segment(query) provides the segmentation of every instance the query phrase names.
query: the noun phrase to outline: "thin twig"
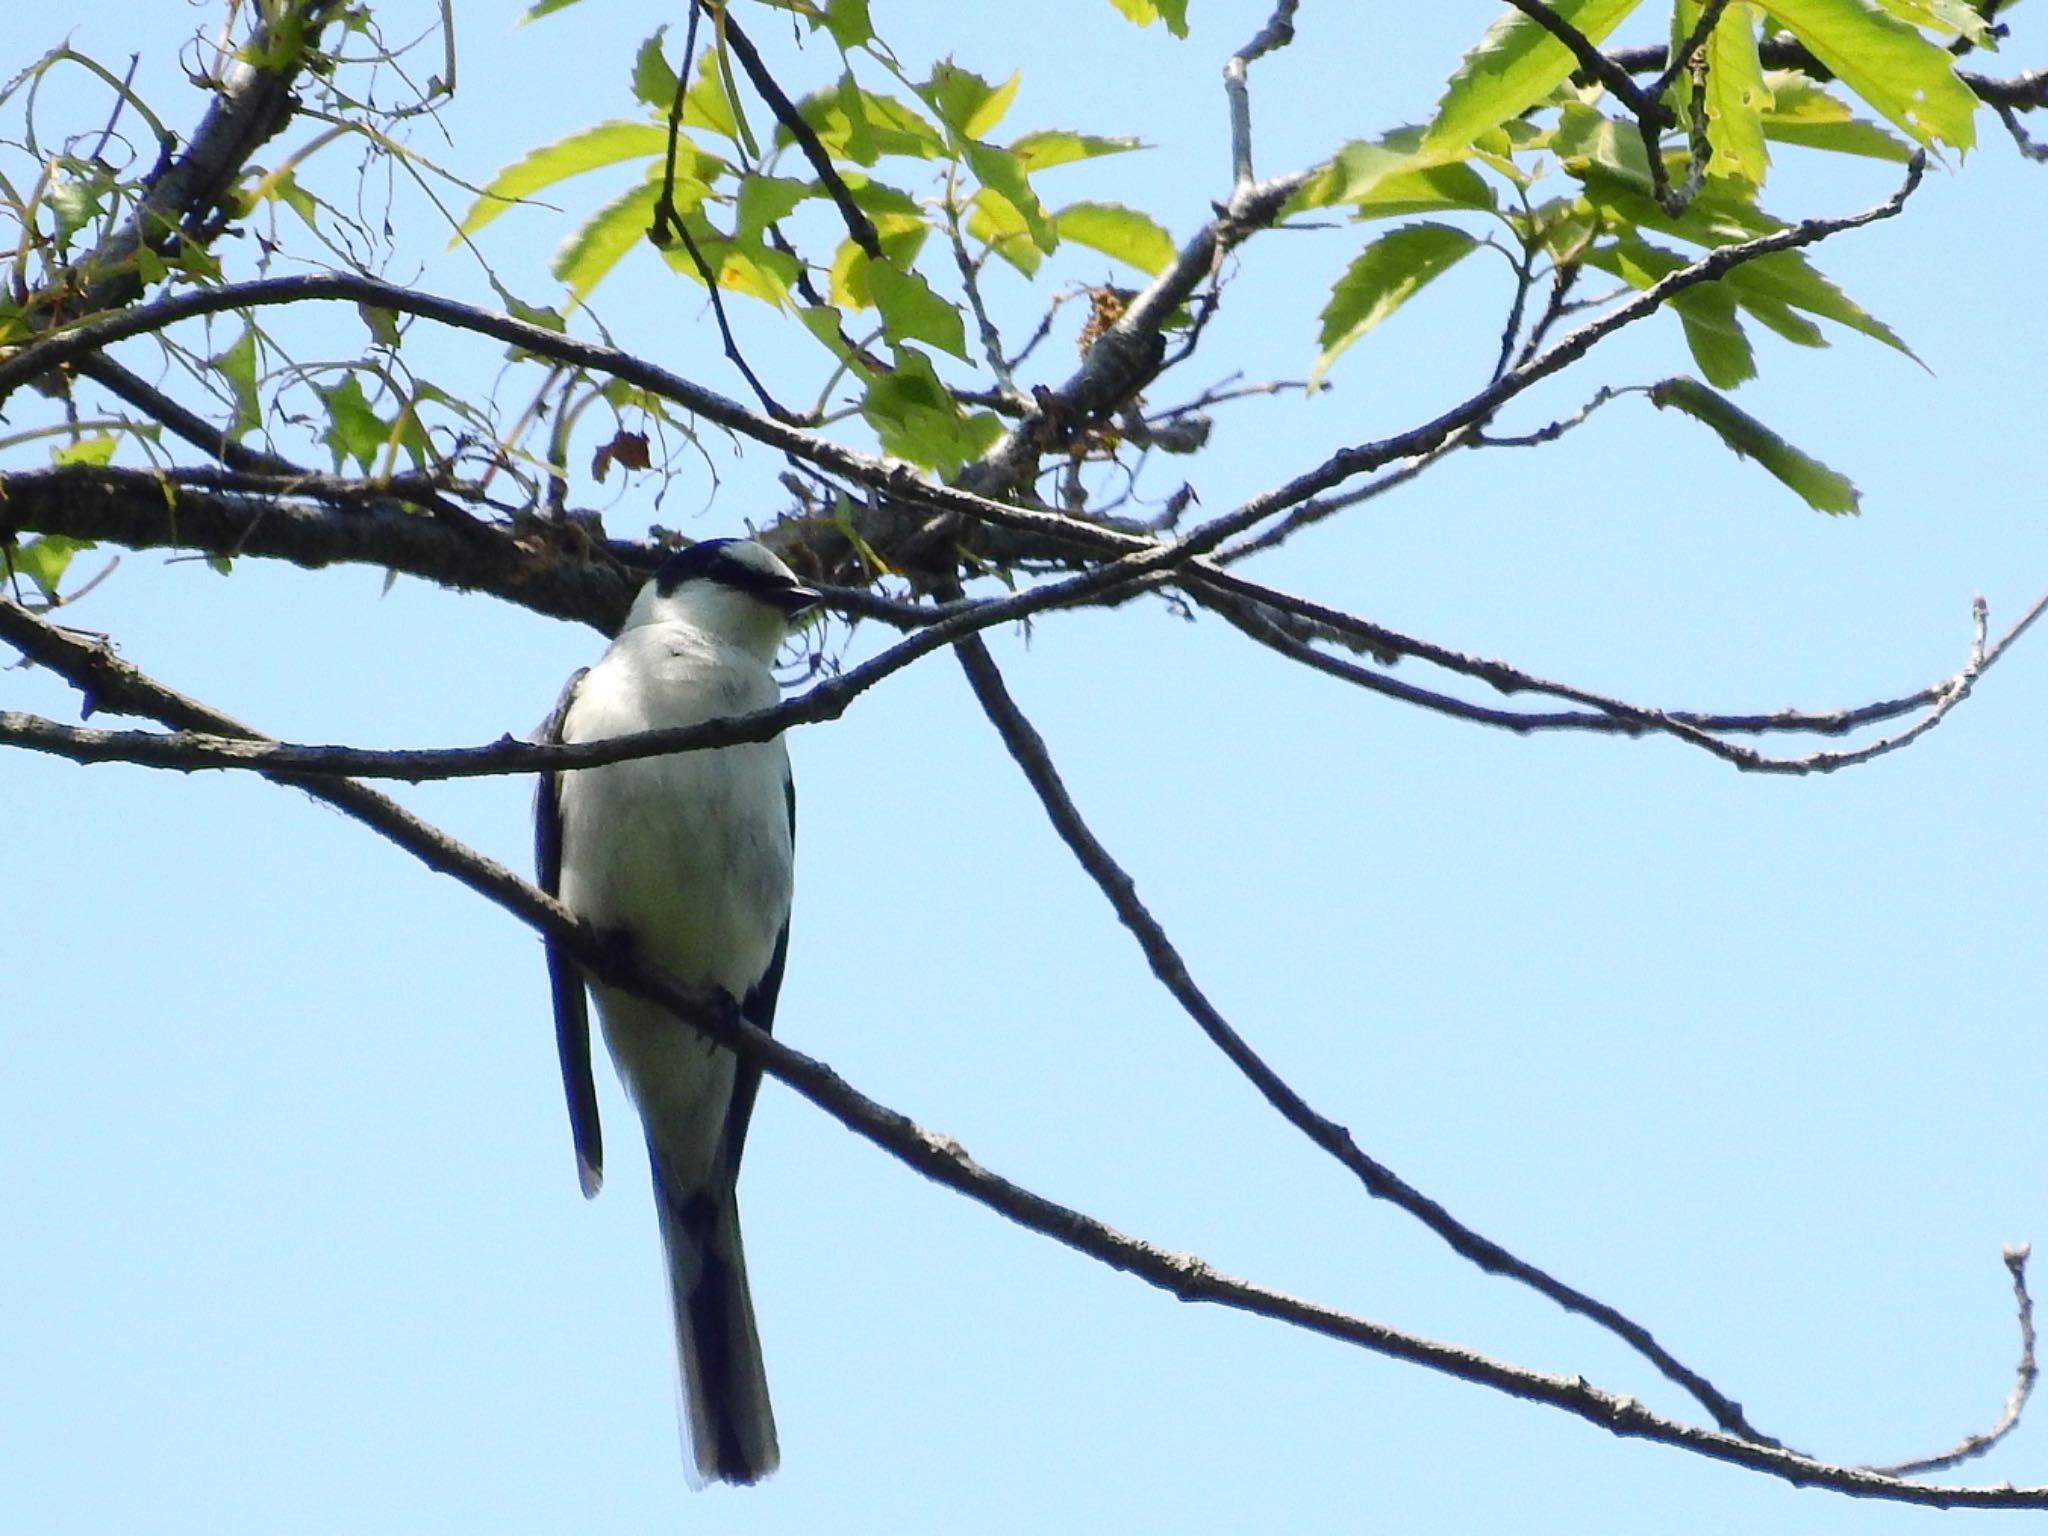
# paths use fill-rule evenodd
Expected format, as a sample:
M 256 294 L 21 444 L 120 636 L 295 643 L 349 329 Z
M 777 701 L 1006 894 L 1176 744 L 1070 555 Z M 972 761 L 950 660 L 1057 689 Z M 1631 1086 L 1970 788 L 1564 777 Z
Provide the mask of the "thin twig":
M 1348 1129 L 1315 1109 L 1259 1055 L 1200 989 L 1165 930 L 1138 898 L 1135 883 L 1090 830 L 1063 785 L 1042 738 L 1017 706 L 979 635 L 956 642 L 956 653 L 980 705 L 1038 797 L 1054 829 L 1135 938 L 1156 978 L 1210 1041 L 1286 1121 L 1358 1178 L 1369 1194 L 1392 1203 L 1421 1222 L 1461 1256 L 1484 1270 L 1519 1282 L 1568 1311 L 1580 1314 L 1621 1338 L 1695 1398 L 1725 1430 L 1748 1441 L 1775 1446 L 1781 1444 L 1750 1426 L 1739 1405 L 1663 1348 L 1646 1329 L 1612 1307 L 1552 1277 L 1471 1228 L 1361 1149 Z
M 767 69 L 758 51 L 732 16 L 729 7 L 711 0 L 693 0 L 693 11 L 699 3 L 716 15 L 728 44 L 754 86 L 807 159 L 839 211 L 853 242 L 874 261 L 885 259 L 874 224 L 859 206 L 817 135 Z
M 1997 1421 L 1986 1430 L 1968 1436 L 1947 1451 L 1923 1458 L 1870 1469 L 1886 1475 L 1908 1477 L 1947 1469 L 1986 1453 L 2017 1428 L 2038 1376 L 2033 1305 L 2026 1281 L 2026 1268 L 2032 1245 L 2023 1243 L 2005 1247 L 2002 1256 L 2013 1285 L 2021 1344 L 2015 1382 Z
M 1619 1436 L 1646 1439 L 1806 1486 L 1927 1507 L 2048 1508 L 2048 1487 L 1933 1487 L 1812 1458 L 1656 1415 L 1634 1398 L 1596 1389 L 1582 1377 L 1541 1373 L 1405 1332 L 1224 1274 L 1200 1258 L 1125 1235 L 1083 1212 L 1060 1205 L 981 1166 L 954 1139 L 932 1132 L 860 1092 L 827 1065 L 788 1046 L 615 944 L 503 866 L 469 849 L 377 792 L 352 782 L 278 778 L 336 807 L 560 944 L 595 978 L 659 1002 L 685 1024 L 727 1047 L 905 1165 L 1016 1223 L 1182 1300 L 1208 1302 L 1261 1316 L 1571 1414 Z M 161 685 L 107 650 L 39 622 L 29 644 L 36 656 L 108 711 L 147 716 L 176 729 L 231 735 L 253 734 L 249 727 Z

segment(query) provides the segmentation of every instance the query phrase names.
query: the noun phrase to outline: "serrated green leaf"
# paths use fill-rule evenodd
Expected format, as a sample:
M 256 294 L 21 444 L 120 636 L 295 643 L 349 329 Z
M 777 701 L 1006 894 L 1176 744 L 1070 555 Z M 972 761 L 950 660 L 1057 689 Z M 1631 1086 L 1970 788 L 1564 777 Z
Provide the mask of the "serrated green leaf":
M 1853 92 L 1915 140 L 1930 148 L 1943 143 L 1964 151 L 1973 146 L 1976 96 L 1955 74 L 1955 59 L 1912 26 L 1867 0 L 1755 0 L 1761 8 L 1788 29 Z
M 1336 283 L 1321 316 L 1319 343 L 1322 349 L 1308 376 L 1307 387 L 1313 393 L 1335 358 L 1480 243 L 1464 231 L 1442 224 L 1420 223 L 1393 230 L 1366 247 Z
M 1009 151 L 997 147 L 970 141 L 962 146 L 968 164 L 984 187 L 1008 201 L 1022 219 L 1033 241 L 1040 250 L 1049 254 L 1057 246 L 1058 236 L 1029 183 L 1020 159 Z
M 338 473 L 346 460 L 353 459 L 365 473 L 370 472 L 391 434 L 391 425 L 378 417 L 370 405 L 354 372 L 344 374 L 340 383 L 332 386 L 313 386 L 325 409 L 329 423 L 318 439 L 329 447 Z
M 1015 73 L 1001 86 L 994 86 L 974 72 L 942 60 L 920 93 L 946 125 L 966 139 L 981 139 L 1000 121 L 1014 98 L 1021 81 L 1021 72 Z
M 754 297 L 777 308 L 785 308 L 800 266 L 793 258 L 758 241 L 736 239 L 710 225 L 700 211 L 682 214 L 682 221 L 704 262 L 712 270 L 720 289 Z M 675 240 L 660 252 L 671 268 L 696 282 L 704 280 L 696 261 L 682 241 Z
M 1736 177 L 1757 186 L 1765 179 L 1769 160 L 1760 119 L 1770 103 L 1770 93 L 1759 61 L 1757 37 L 1760 20 L 1755 8 L 1738 0 L 1723 11 L 1705 44 L 1704 100 L 1710 149 L 1707 174 Z M 1673 13 L 1673 47 L 1680 46 L 1692 33 L 1700 18 L 1701 0 L 1678 0 Z M 1682 111 L 1690 110 L 1690 90 L 1682 80 L 1673 87 L 1673 98 Z
M 491 178 L 465 214 L 460 226 L 461 233 L 473 233 L 520 200 L 543 188 L 592 169 L 630 159 L 666 156 L 668 138 L 666 128 L 645 122 L 613 121 L 599 124 L 532 151 Z M 695 151 L 678 144 L 678 178 L 687 177 L 701 188 Z M 705 157 L 713 167 L 724 164 Z
M 1498 203 L 1491 185 L 1469 164 L 1459 159 L 1427 164 L 1419 157 L 1420 128 L 1403 128 L 1390 133 L 1380 140 L 1348 142 L 1289 205 L 1291 209 L 1348 203 L 1356 205 L 1360 219 L 1457 210 L 1494 211 Z
M 825 24 L 842 52 L 869 42 L 874 36 L 869 16 L 869 0 L 829 0 L 825 14 Z
M 1187 35 L 1186 10 L 1187 0 L 1111 0 L 1111 4 L 1128 19 L 1141 26 L 1149 26 L 1153 21 L 1164 20 L 1168 30 L 1177 38 L 1185 39 Z
M 721 49 L 716 46 L 702 49 L 695 66 L 696 77 L 685 94 L 684 123 L 702 127 L 744 147 L 745 143 L 739 116 L 732 100 L 720 61 Z
M 44 535 L 13 546 L 5 552 L 6 563 L 18 574 L 28 577 L 40 591 L 45 601 L 56 602 L 62 577 L 76 554 L 96 547 L 92 542 L 72 539 L 61 535 Z
M 663 40 L 668 27 L 664 24 L 643 41 L 636 53 L 631 75 L 632 94 L 640 101 L 658 112 L 665 113 L 672 109 L 681 81 L 666 59 L 663 49 Z
M 1036 273 L 1044 259 L 1021 215 L 1006 199 L 985 188 L 977 190 L 969 205 L 965 228 L 972 237 L 987 244 L 999 256 L 1027 277 Z
M 1903 164 L 1911 160 L 1913 149 L 1886 129 L 1855 114 L 1848 104 L 1803 76 L 1790 71 L 1773 72 L 1766 77 L 1773 94 L 1773 104 L 1762 116 L 1764 135 L 1776 141 Z
M 818 192 L 817 184 L 806 181 L 749 174 L 743 178 L 737 196 L 735 234 L 741 240 L 754 240 L 770 225 L 786 217 L 804 200 Z
M 1483 134 L 1540 102 L 1578 67 L 1569 49 L 1520 11 L 1509 11 L 1494 22 L 1476 47 L 1465 55 L 1422 138 L 1422 150 L 1431 156 L 1460 152 Z M 1594 43 L 1600 41 L 1639 4 L 1641 0 L 1554 0 L 1551 10 Z
M 1689 349 L 1710 384 L 1730 389 L 1757 375 L 1753 349 L 1738 320 L 1736 292 L 1724 283 L 1701 284 L 1675 295 L 1670 306 L 1679 318 Z M 1686 257 L 1625 232 L 1619 239 L 1594 246 L 1584 255 L 1585 264 L 1612 274 L 1638 289 L 1644 289 L 1687 264 Z
M 913 340 L 926 341 L 964 360 L 967 356 L 964 323 L 958 310 L 934 292 L 925 277 L 913 271 L 901 271 L 886 263 L 870 263 L 867 274 L 868 290 L 883 321 L 885 339 L 894 345 Z
M 1820 316 L 1879 341 L 1913 358 L 1911 348 L 1888 326 L 1871 315 L 1810 264 L 1802 252 L 1789 249 L 1739 264 L 1718 279 L 1735 291 L 1739 303 L 1763 323 L 1804 344 L 1817 344 L 1820 338 L 1791 315 L 1787 307 Z M 1586 199 L 1621 225 L 1667 234 L 1711 248 L 1753 238 L 1784 226 L 1756 206 L 1749 188 L 1725 178 L 1710 178 L 1681 215 L 1669 216 L 1649 197 L 1616 181 L 1590 177 L 1585 183 Z
M 1081 200 L 1062 209 L 1053 217 L 1059 236 L 1122 261 L 1154 277 L 1173 261 L 1177 251 L 1170 233 L 1147 214 L 1120 204 Z
M 245 322 L 238 338 L 228 348 L 208 360 L 209 370 L 229 388 L 233 406 L 232 417 L 225 430 L 227 438 L 237 439 L 261 425 L 261 415 L 257 389 L 257 356 L 254 326 Z
M 103 467 L 110 463 L 117 444 L 117 437 L 102 433 L 82 437 L 70 443 L 52 447 L 50 459 L 53 466 L 80 465 Z
M 896 98 L 862 89 L 848 71 L 833 85 L 811 94 L 798 104 L 799 113 L 832 157 L 866 167 L 885 154 L 928 160 L 942 158 L 947 151 L 943 134 L 917 111 Z M 775 138 L 779 146 L 794 142 L 786 129 L 778 124 Z
M 884 451 L 949 476 L 991 446 L 1002 431 L 1001 421 L 990 412 L 965 413 L 935 374 L 929 360 L 914 348 L 899 349 L 894 370 L 871 381 L 863 398 L 862 415 L 876 432 Z
M 1009 152 L 1017 157 L 1027 174 L 1055 166 L 1098 157 L 1143 149 L 1148 146 L 1136 138 L 1089 135 L 1063 130 L 1039 130 L 1022 135 L 1007 146 Z
M 550 261 L 550 273 L 567 285 L 573 303 L 580 303 L 635 244 L 647 238 L 660 188 L 656 181 L 644 181 L 613 198 L 584 221 L 557 249 Z
M 1977 46 L 1996 47 L 1991 23 L 1967 0 L 1877 0 L 1883 9 L 1906 23 L 1946 34 L 1951 38 L 1962 38 Z
M 1659 408 L 1672 407 L 1710 427 L 1737 456 L 1752 458 L 1815 509 L 1832 514 L 1854 514 L 1860 510 L 1859 496 L 1851 480 L 1795 447 L 1758 420 L 1695 379 L 1681 375 L 1652 385 L 1649 396 Z

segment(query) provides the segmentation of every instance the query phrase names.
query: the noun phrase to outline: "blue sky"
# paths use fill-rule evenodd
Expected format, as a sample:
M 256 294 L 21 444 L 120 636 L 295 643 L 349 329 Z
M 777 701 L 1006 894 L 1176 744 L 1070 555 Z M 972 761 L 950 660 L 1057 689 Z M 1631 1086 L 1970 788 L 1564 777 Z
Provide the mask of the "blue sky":
M 576 1194 L 537 942 L 517 924 L 301 795 L 248 778 L 83 767 L 10 753 L 1 1194 L 0 1529 L 81 1531 L 1070 1530 L 1930 1531 L 1941 1516 L 1789 1489 L 1258 1320 L 1175 1303 L 922 1182 L 786 1092 L 764 1090 L 744 1176 L 748 1247 L 786 1466 L 758 1491 L 684 1491 L 653 1217 L 631 1157 L 591 1205 Z M 1909 750 L 1826 779 L 1747 777 L 1673 742 L 1502 735 L 1370 697 L 1252 652 L 1225 626 L 1143 601 L 991 638 L 1079 803 L 1237 1027 L 1362 1144 L 1484 1232 L 1636 1316 L 1783 1439 L 1831 1458 L 1876 1462 L 1936 1450 L 1996 1416 L 2017 1347 L 2001 1243 L 2046 1236 L 2040 779 L 2048 636 L 2024 642 L 1946 724 Z M 1741 402 L 1863 488 L 1860 518 L 1824 519 L 1680 418 L 1625 400 L 1550 449 L 1462 455 L 1267 560 L 1261 574 L 1410 632 L 1651 705 L 1738 709 L 1842 706 L 1922 686 L 1963 663 L 1975 593 L 2001 629 L 2048 581 L 2038 363 L 2048 339 L 2033 245 L 2048 187 L 1990 123 L 1960 173 L 1935 172 L 1904 217 L 1822 247 L 1818 263 L 1911 343 L 1925 367 L 1853 335 L 1818 353 L 1759 338 L 1764 374 Z M 1686 1412 L 1679 1395 L 1600 1333 L 1461 1263 L 1282 1126 L 1179 1014 L 1050 831 L 947 657 L 933 657 L 790 743 L 802 794 L 797 928 L 778 1032 L 999 1170 L 1124 1229 L 1269 1284 Z M 599 636 L 403 578 L 131 557 L 70 619 L 111 633 L 145 670 L 285 738 L 395 745 L 476 743 L 533 725 Z M 1024 83 L 1007 125 L 1141 134 L 1150 152 L 1068 172 L 1056 195 L 1120 197 L 1187 236 L 1228 186 L 1220 65 L 1265 7 L 1197 3 L 1186 43 L 1072 0 L 1051 27 L 917 3 L 875 10 L 913 72 L 937 54 Z M 1179 466 L 1213 514 L 1325 453 L 1420 421 L 1483 379 L 1508 293 L 1504 265 L 1474 259 L 1345 356 L 1321 397 L 1249 403 L 1220 416 L 1211 454 Z M 1494 8 L 1309 6 L 1297 45 L 1253 72 L 1260 170 L 1280 171 L 1422 114 Z M 418 147 L 471 181 L 573 126 L 625 114 L 631 48 L 678 8 L 589 0 L 528 29 L 461 12 L 461 93 Z M 1314 356 L 1314 312 L 1362 237 L 1342 226 L 1246 246 L 1203 354 L 1160 399 L 1223 376 L 1300 377 Z M 729 532 L 781 505 L 773 455 L 713 448 L 721 477 L 577 488 L 615 531 Z M 598 295 L 597 313 L 636 350 L 736 395 L 697 290 L 635 256 Z M 122 1 L 75 24 L 74 46 L 123 64 L 182 122 L 175 49 L 208 11 Z M 1572 410 L 1597 387 L 1689 371 L 1674 320 L 1653 319 L 1516 409 L 1523 428 Z M 402 798 L 484 852 L 524 864 L 526 782 L 401 787 Z M 606 183 L 495 223 L 482 245 L 522 297 L 546 299 L 545 256 Z M 1889 192 L 1893 169 L 1787 159 L 1770 204 L 1786 215 L 1859 209 Z M 478 271 L 402 193 L 397 277 L 481 300 Z M 414 364 L 439 383 L 490 390 L 499 349 L 421 331 Z M 1963 1479 L 2048 1482 L 2048 1443 L 2032 1422 Z M 5 672 L 0 705 L 72 718 L 74 698 L 44 675 Z M 780 378 L 810 378 L 813 359 L 746 317 L 750 349 Z M 302 332 L 311 356 L 362 350 L 353 317 L 331 313 Z M 2040 64 L 2039 22 L 2021 8 L 2003 72 Z M 1074 252 L 1064 279 L 1112 276 L 1107 259 Z M 603 1078 L 615 1145 L 630 1112 Z

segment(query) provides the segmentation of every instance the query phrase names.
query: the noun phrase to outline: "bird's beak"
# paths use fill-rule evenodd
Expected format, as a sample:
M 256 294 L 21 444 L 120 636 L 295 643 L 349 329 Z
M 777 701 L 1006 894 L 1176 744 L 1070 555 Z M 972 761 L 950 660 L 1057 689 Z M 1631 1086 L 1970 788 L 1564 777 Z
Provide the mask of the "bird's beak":
M 788 616 L 792 618 L 809 610 L 822 601 L 823 594 L 816 589 L 799 584 L 793 584 L 770 595 L 771 600 Z

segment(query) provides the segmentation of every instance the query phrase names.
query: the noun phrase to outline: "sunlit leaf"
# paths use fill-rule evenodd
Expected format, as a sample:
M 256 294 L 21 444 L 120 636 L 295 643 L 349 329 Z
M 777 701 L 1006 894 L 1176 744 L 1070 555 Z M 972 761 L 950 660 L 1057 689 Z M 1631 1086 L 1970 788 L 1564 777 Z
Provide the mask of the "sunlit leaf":
M 735 234 L 742 240 L 757 239 L 766 227 L 786 217 L 805 199 L 816 194 L 817 184 L 805 181 L 749 174 L 742 180 L 737 197 Z
M 1009 151 L 985 144 L 970 142 L 963 146 L 966 160 L 983 186 L 1007 200 L 1021 217 L 1035 244 L 1049 254 L 1058 244 L 1058 234 L 1029 184 L 1021 160 Z
M 1027 173 L 1081 160 L 1142 149 L 1148 146 L 1136 138 L 1088 135 L 1064 130 L 1039 130 L 1020 136 L 1007 146 L 1009 152 L 1017 157 Z
M 631 90 L 637 99 L 659 112 L 666 113 L 672 109 L 681 82 L 664 55 L 663 40 L 668 27 L 664 24 L 642 42 L 636 54 L 631 76 Z
M 354 460 L 365 473 L 370 472 L 391 435 L 391 424 L 378 417 L 370 405 L 354 372 L 344 374 L 339 384 L 331 386 L 315 386 L 314 391 L 325 407 L 328 423 L 318 439 L 331 450 L 336 471 L 340 470 L 346 460 Z
M 1872 0 L 1755 0 L 1761 8 L 1787 28 L 1842 82 L 1882 115 L 1919 142 L 1931 148 L 1940 142 L 1965 151 L 1974 145 L 1975 94 L 1956 76 L 1954 58 L 1908 23 L 1878 7 Z
M 261 416 L 257 387 L 257 354 L 254 328 L 245 321 L 239 337 L 224 351 L 208 359 L 208 366 L 213 375 L 228 386 L 233 404 L 232 415 L 224 434 L 231 439 L 237 439 L 261 425 Z
M 825 24 L 842 52 L 869 42 L 874 36 L 869 16 L 869 0 L 829 0 L 825 15 Z
M 1126 263 L 1150 275 L 1157 275 L 1173 261 L 1177 250 L 1170 233 L 1147 214 L 1119 204 L 1085 201 L 1068 205 L 1057 213 L 1055 221 L 1060 237 L 1088 247 Z
M 117 445 L 117 438 L 111 434 L 101 433 L 82 437 L 73 442 L 54 447 L 50 454 L 51 463 L 56 466 L 75 465 L 102 467 L 110 463 Z
M 29 539 L 4 552 L 4 565 L 33 582 L 47 601 L 57 601 L 62 577 L 76 554 L 96 547 L 92 542 L 72 539 L 61 535 L 46 535 Z
M 862 400 L 862 415 L 875 431 L 885 452 L 949 475 L 991 446 L 1003 428 L 992 412 L 965 413 L 934 372 L 928 359 L 914 348 L 901 348 L 896 355 L 896 369 L 871 381 Z
M 582 301 L 629 250 L 647 237 L 659 191 L 658 183 L 648 180 L 626 190 L 595 212 L 562 243 L 550 261 L 550 272 L 567 285 L 573 302 Z
M 1494 22 L 1476 47 L 1464 56 L 1423 136 L 1422 149 L 1430 154 L 1461 150 L 1483 134 L 1542 100 L 1578 67 L 1570 50 L 1532 19 L 1518 11 L 1509 11 Z M 1641 0 L 1554 0 L 1552 11 L 1596 44 L 1637 6 Z
M 1477 239 L 1461 230 L 1436 223 L 1420 223 L 1393 230 L 1367 246 L 1336 282 L 1322 315 L 1318 341 L 1322 349 L 1307 379 L 1312 392 L 1337 356 L 1389 316 L 1420 289 L 1446 271 L 1478 245 Z
M 1760 118 L 1770 104 L 1770 93 L 1761 68 L 1757 40 L 1759 18 L 1753 6 L 1738 2 L 1727 5 L 1705 43 L 1704 100 L 1711 153 L 1707 168 L 1709 174 L 1738 177 L 1752 184 L 1762 184 L 1769 164 Z M 1690 37 L 1700 18 L 1701 0 L 1682 0 L 1674 7 L 1672 33 L 1675 47 Z M 1679 104 L 1689 109 L 1690 88 L 1682 78 L 1672 91 Z
M 1913 149 L 1887 129 L 1856 115 L 1846 102 L 1794 71 L 1773 72 L 1766 77 L 1773 93 L 1773 104 L 1762 116 L 1762 130 L 1771 140 L 1903 164 L 1911 159 Z
M 1860 511 L 1859 496 L 1851 480 L 1795 447 L 1763 423 L 1695 379 L 1681 375 L 1652 385 L 1649 396 L 1657 406 L 1674 408 L 1709 426 L 1731 450 L 1743 457 L 1752 458 L 1815 509 L 1833 514 L 1852 514 Z
M 945 61 L 938 64 L 922 90 L 923 97 L 946 125 L 967 139 L 982 139 L 1002 119 L 1020 86 L 1021 73 L 1014 73 L 1000 86 L 994 86 L 974 72 Z
M 967 358 L 964 324 L 959 310 L 937 295 L 923 276 L 913 271 L 901 271 L 886 263 L 871 263 L 867 272 L 868 290 L 884 323 L 885 339 L 894 344 L 912 340 L 925 341 L 963 359 Z
M 1186 9 L 1187 0 L 1110 0 L 1111 4 L 1125 17 L 1141 26 L 1149 26 L 1153 21 L 1163 20 L 1171 34 L 1183 39 L 1187 36 Z
M 644 122 L 610 121 L 579 131 L 530 153 L 493 175 L 464 216 L 459 229 L 468 234 L 490 222 L 518 200 L 548 186 L 590 170 L 629 159 L 666 156 L 668 136 L 664 127 Z M 678 146 L 678 176 L 688 176 L 701 191 L 703 183 L 698 177 L 696 152 L 685 143 Z M 723 164 L 706 157 L 711 169 Z

